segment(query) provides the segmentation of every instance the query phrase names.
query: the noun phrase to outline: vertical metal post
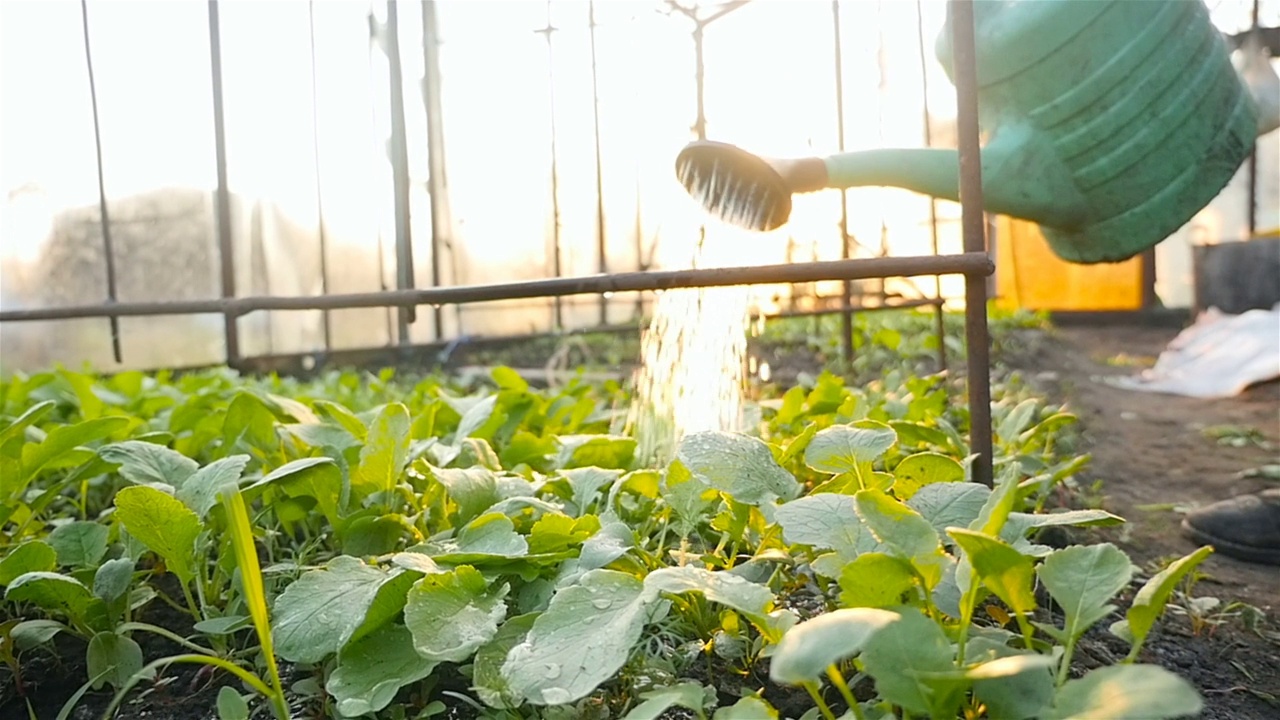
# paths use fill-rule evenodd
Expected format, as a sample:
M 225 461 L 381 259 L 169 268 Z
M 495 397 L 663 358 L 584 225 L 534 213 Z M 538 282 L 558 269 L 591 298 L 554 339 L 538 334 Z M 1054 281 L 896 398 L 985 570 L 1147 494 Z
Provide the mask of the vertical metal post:
M 1248 237 L 1252 238 L 1257 232 L 1257 185 L 1258 176 L 1257 143 L 1256 137 L 1248 161 L 1249 170 L 1247 191 L 1248 197 L 1247 220 Z M 1256 34 L 1259 30 L 1260 0 L 1254 0 L 1252 7 L 1251 25 L 1250 32 Z
M 431 279 L 433 287 L 441 287 L 441 242 L 449 233 L 448 215 L 445 211 L 447 200 L 443 121 L 437 4 L 434 0 L 423 0 L 422 7 L 424 58 L 423 90 L 427 122 L 429 171 L 428 185 L 430 203 L 431 237 Z M 437 342 L 443 338 L 443 307 L 433 306 L 434 338 Z
M 314 0 L 308 1 L 309 20 L 309 35 L 312 90 L 313 137 L 313 148 L 316 176 L 316 193 L 318 220 L 319 261 L 321 278 L 321 293 L 327 295 L 329 291 L 327 255 L 327 244 L 321 176 L 319 125 L 317 61 L 315 34 L 314 9 L 315 4 Z M 326 353 L 332 349 L 331 316 L 329 310 L 323 310 L 322 315 L 324 346 Z
M 923 24 L 922 0 L 916 0 L 917 18 L 917 35 L 920 65 L 922 77 L 922 105 L 925 147 L 932 147 L 933 140 L 929 104 L 928 64 Z M 935 317 L 935 328 L 938 344 L 938 373 L 947 369 L 947 353 L 945 339 L 945 322 L 942 295 L 941 277 L 934 275 L 935 297 L 938 302 L 933 306 Z M 930 197 L 930 209 L 931 248 L 934 256 L 940 253 L 937 211 L 937 200 Z
M 113 246 L 105 187 L 100 126 L 95 76 L 91 50 L 86 0 L 81 0 L 82 22 L 86 65 L 87 69 L 93 119 L 99 198 L 100 221 L 104 251 L 108 303 L 116 303 L 117 294 Z M 122 352 L 118 317 L 111 316 L 109 320 L 113 357 L 116 363 L 122 363 Z
M 557 140 L 555 116 L 554 57 L 552 45 L 552 34 L 558 30 L 552 23 L 552 0 L 547 0 L 547 26 L 534 32 L 543 35 L 547 43 L 550 134 L 552 223 L 552 243 L 553 275 L 558 278 L 562 276 L 561 221 L 560 213 Z M 564 327 L 562 298 L 556 296 L 553 300 L 553 314 L 554 330 L 559 331 Z
M 594 0 L 589 0 L 588 5 L 588 17 L 590 41 L 592 86 L 594 122 L 594 141 L 596 184 L 596 233 L 598 262 L 597 271 L 602 275 L 608 273 L 608 267 L 606 249 L 606 232 L 603 197 L 603 177 L 601 144 L 596 37 L 595 5 Z M 602 293 L 599 298 L 599 323 L 605 326 L 608 322 L 608 297 Z
M 834 43 L 835 80 L 838 150 L 843 153 L 846 149 L 845 140 L 845 124 L 843 86 L 843 69 L 840 6 L 839 0 L 832 0 Z M 841 353 L 843 361 L 850 366 L 854 358 L 853 329 L 853 314 L 851 309 L 852 281 L 844 280 L 842 289 L 841 338 Z M 851 255 L 849 239 L 847 190 L 842 189 L 840 195 L 840 209 L 841 259 L 849 259 Z
M 410 221 L 409 176 L 402 66 L 399 39 L 397 0 L 387 0 L 386 41 L 385 47 L 389 62 L 391 117 L 390 161 L 392 165 L 396 240 L 396 269 L 397 289 L 412 289 L 414 285 L 414 273 Z M 409 325 L 416 322 L 416 307 L 405 306 L 398 309 L 398 337 L 400 344 L 410 343 Z
M 215 143 L 217 187 L 215 197 L 215 210 L 221 272 L 221 297 L 230 298 L 235 297 L 235 269 L 232 240 L 230 197 L 227 173 L 224 104 L 223 99 L 220 29 L 218 0 L 208 0 L 208 6 Z M 233 368 L 238 364 L 240 357 L 237 317 L 227 313 L 224 317 L 226 363 Z
M 961 210 L 965 252 L 985 252 L 985 224 L 982 206 L 982 175 L 978 120 L 976 63 L 973 0 L 948 0 L 953 40 L 953 72 L 956 87 Z M 993 447 L 990 401 L 989 336 L 987 322 L 987 290 L 985 277 L 969 274 L 965 276 L 966 296 L 966 334 L 971 453 L 977 454 L 972 469 L 972 479 L 989 486 L 993 484 Z

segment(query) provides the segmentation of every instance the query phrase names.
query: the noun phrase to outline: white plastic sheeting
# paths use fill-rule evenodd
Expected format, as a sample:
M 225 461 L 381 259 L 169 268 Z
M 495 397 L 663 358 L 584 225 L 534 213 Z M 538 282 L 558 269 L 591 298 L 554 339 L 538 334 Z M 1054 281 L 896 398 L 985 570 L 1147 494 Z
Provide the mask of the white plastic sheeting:
M 1160 355 L 1155 365 L 1136 376 L 1105 378 L 1105 382 L 1122 389 L 1180 395 L 1198 398 L 1224 398 L 1238 395 L 1250 386 L 1280 377 L 1280 303 L 1270 310 L 1254 309 L 1238 315 L 1229 315 L 1212 308 L 1199 316 L 1196 321 L 1177 336 Z

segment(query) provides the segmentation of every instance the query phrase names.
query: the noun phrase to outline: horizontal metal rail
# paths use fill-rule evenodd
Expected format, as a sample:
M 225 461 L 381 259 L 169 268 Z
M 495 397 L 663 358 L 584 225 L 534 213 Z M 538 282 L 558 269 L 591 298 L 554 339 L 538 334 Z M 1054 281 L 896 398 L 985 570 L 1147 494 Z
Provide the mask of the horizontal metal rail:
M 456 304 L 477 302 L 619 292 L 652 291 L 684 288 L 793 283 L 954 274 L 983 277 L 994 273 L 994 264 L 985 252 L 970 252 L 952 255 L 872 258 L 763 266 L 636 272 L 492 284 L 314 296 L 265 296 L 166 302 L 127 302 L 102 305 L 0 310 L 0 322 L 43 321 L 103 317 L 221 314 L 234 317 L 257 311 L 304 311 Z

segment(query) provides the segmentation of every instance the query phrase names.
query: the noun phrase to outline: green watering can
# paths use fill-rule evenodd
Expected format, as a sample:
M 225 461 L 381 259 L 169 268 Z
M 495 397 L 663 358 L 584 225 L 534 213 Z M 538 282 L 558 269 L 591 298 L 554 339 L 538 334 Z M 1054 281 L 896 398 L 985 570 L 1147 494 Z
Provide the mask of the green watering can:
M 973 0 L 980 123 L 991 138 L 982 150 L 984 209 L 1039 223 L 1054 253 L 1071 263 L 1121 262 L 1159 243 L 1203 209 L 1227 184 L 1253 148 L 1259 130 L 1252 98 L 1231 64 L 1224 40 L 1212 24 L 1202 0 Z M 725 143 L 695 142 L 677 157 L 676 172 L 683 185 L 707 210 L 732 223 L 759 231 L 773 230 L 788 221 L 792 193 L 863 186 L 894 186 L 949 200 L 958 200 L 958 156 L 949 149 L 887 149 L 844 153 L 824 158 L 765 159 Z M 935 46 L 940 61 L 951 76 L 950 17 Z

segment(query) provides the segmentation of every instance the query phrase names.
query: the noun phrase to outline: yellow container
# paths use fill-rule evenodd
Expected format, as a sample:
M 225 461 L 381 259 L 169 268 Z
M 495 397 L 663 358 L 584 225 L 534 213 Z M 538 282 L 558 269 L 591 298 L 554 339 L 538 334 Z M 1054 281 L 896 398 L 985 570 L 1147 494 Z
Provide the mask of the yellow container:
M 1136 311 L 1142 309 L 1143 295 L 1143 272 L 1141 255 L 1115 264 L 1080 264 L 1063 261 L 1051 248 L 1037 224 L 1003 215 L 998 217 L 995 238 L 997 305 L 1003 308 L 1073 312 Z

